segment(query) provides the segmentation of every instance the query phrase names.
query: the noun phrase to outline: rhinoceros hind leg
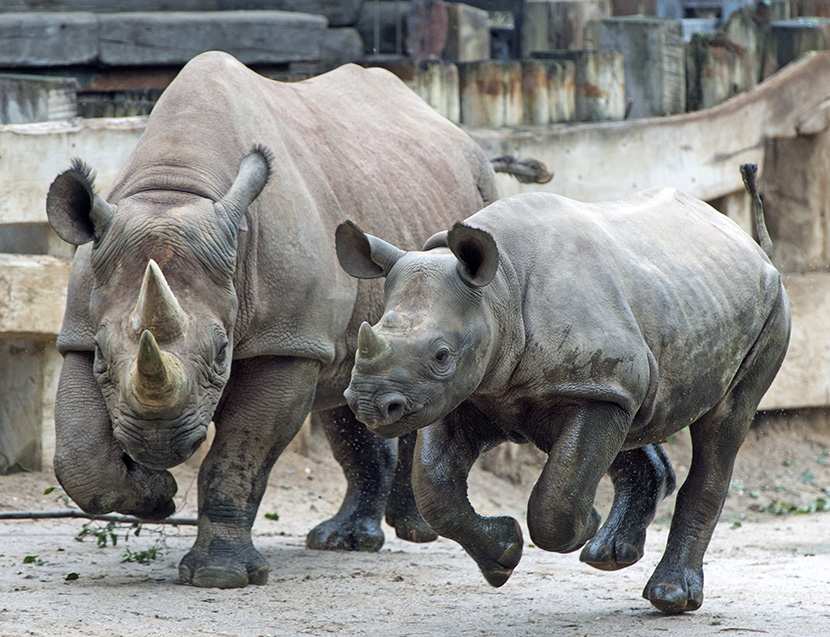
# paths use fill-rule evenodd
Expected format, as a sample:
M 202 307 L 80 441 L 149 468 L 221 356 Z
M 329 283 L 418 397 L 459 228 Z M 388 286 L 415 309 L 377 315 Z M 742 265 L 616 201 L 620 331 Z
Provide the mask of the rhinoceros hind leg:
M 417 438 L 417 433 L 413 432 L 398 438 L 398 462 L 385 513 L 387 523 L 395 529 L 398 537 L 405 540 L 418 543 L 430 542 L 436 540 L 438 535 L 423 518 L 418 509 L 413 492 L 411 474 L 414 449 Z
M 384 543 L 384 536 L 381 521 L 392 484 L 397 457 L 396 441 L 380 439 L 358 422 L 348 407 L 341 407 L 316 413 L 311 416 L 315 422 L 322 424 L 335 458 L 341 466 L 347 480 L 347 491 L 340 509 L 334 517 L 320 524 L 309 532 L 306 541 L 307 548 L 321 550 L 378 551 Z
M 580 560 L 600 570 L 617 570 L 634 564 L 643 556 L 647 525 L 653 520 L 658 504 L 675 489 L 675 474 L 661 446 L 649 445 L 641 448 L 620 452 L 609 469 L 608 474 L 611 478 L 615 491 L 614 501 L 608 518 L 596 535 L 582 550 Z
M 731 478 L 734 460 L 747 432 L 761 398 L 774 379 L 786 352 L 790 327 L 790 320 L 785 293 L 782 288 L 777 302 L 757 340 L 739 368 L 728 391 L 714 407 L 690 426 L 693 454 L 688 476 L 678 493 L 675 510 L 665 552 L 643 592 L 643 596 L 661 611 L 672 614 L 696 610 L 703 601 L 703 558 L 721 511 Z

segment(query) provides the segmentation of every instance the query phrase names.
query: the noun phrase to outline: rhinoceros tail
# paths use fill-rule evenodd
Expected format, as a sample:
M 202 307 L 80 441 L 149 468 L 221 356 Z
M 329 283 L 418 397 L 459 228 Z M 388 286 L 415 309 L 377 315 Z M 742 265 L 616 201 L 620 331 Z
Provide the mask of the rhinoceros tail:
M 756 240 L 771 261 L 773 254 L 773 245 L 765 223 L 763 204 L 757 190 L 756 179 L 757 165 L 753 164 L 741 164 L 740 169 L 743 180 L 746 189 L 753 202 L 753 221 L 755 230 Z
M 511 155 L 506 155 L 490 160 L 494 171 L 509 174 L 522 183 L 537 183 L 542 184 L 550 182 L 555 174 L 548 172 L 544 163 L 538 160 L 531 158 L 520 160 Z

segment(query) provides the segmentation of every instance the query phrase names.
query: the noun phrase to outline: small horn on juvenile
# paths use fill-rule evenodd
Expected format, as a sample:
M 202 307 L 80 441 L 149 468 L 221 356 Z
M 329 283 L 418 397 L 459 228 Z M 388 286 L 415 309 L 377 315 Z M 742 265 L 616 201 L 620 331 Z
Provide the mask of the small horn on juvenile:
M 132 384 L 135 395 L 142 403 L 159 406 L 165 405 L 175 402 L 177 392 L 182 384 L 182 377 L 181 370 L 167 361 L 164 353 L 160 348 L 152 333 L 145 329 L 141 335 L 132 377 Z
M 132 315 L 132 326 L 138 333 L 148 330 L 159 340 L 163 342 L 174 340 L 182 335 L 187 322 L 187 317 L 174 295 L 156 262 L 151 259 L 146 267 L 135 309 Z
M 358 354 L 362 359 L 371 360 L 376 358 L 386 350 L 388 346 L 374 331 L 369 323 L 364 321 L 359 328 L 358 339 Z

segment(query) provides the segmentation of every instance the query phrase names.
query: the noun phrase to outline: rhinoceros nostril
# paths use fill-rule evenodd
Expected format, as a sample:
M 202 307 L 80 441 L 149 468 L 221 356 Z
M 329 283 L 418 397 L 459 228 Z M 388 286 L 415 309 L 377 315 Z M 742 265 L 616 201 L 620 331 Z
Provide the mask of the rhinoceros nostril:
M 398 420 L 404 416 L 406 411 L 406 401 L 402 396 L 396 395 L 389 395 L 382 398 L 378 403 L 378 407 L 385 422 L 389 424 Z

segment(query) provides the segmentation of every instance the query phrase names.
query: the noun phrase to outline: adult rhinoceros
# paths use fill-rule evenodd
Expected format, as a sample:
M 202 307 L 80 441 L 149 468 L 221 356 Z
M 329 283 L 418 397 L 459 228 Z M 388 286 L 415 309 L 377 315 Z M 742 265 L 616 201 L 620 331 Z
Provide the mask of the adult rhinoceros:
M 72 268 L 66 314 L 57 345 L 65 357 L 56 401 L 56 474 L 69 495 L 90 514 L 114 510 L 156 520 L 172 513 L 176 483 L 167 469 L 187 459 L 204 439 L 210 420 L 215 420 L 216 438 L 199 471 L 199 537 L 180 565 L 180 579 L 198 586 L 233 587 L 266 582 L 268 566 L 252 544 L 250 530 L 272 466 L 311 410 L 322 423 L 349 483 L 339 514 L 310 532 L 307 545 L 314 548 L 377 550 L 384 540 L 380 524 L 383 511 L 400 536 L 421 541 L 437 537 L 416 512 L 406 466 L 393 486 L 397 447 L 374 436 L 356 421 L 342 398 L 352 369 L 358 324 L 381 316 L 382 287 L 356 282 L 338 267 L 334 246 L 335 225 L 346 216 L 412 249 L 460 215 L 471 214 L 496 198 L 493 172 L 484 154 L 465 133 L 437 114 L 389 72 L 350 65 L 311 80 L 290 84 L 262 78 L 225 53 L 201 54 L 186 65 L 155 106 L 140 141 L 105 198 L 95 193 L 92 171 L 78 160 L 52 183 L 47 202 L 49 220 L 62 239 L 79 246 Z
M 587 544 L 580 558 L 604 570 L 625 567 L 642 554 L 644 527 L 669 480 L 652 445 L 689 425 L 694 452 L 687 480 L 679 491 L 667 549 L 643 593 L 658 609 L 671 613 L 698 609 L 703 597 L 702 560 L 726 495 L 733 463 L 760 400 L 776 374 L 788 346 L 790 316 L 786 293 L 768 255 L 738 226 L 705 203 L 671 189 L 657 189 L 614 202 L 584 204 L 551 194 L 528 194 L 502 199 L 429 240 L 421 252 L 406 252 L 347 223 L 337 229 L 337 251 L 344 269 L 357 278 L 386 277 L 386 311 L 374 328 L 367 323 L 360 327 L 357 357 L 347 398 L 359 419 L 380 436 L 400 436 L 421 428 L 412 475 L 416 499 L 422 515 L 440 534 L 460 542 L 492 585 L 504 585 L 522 555 L 522 533 L 512 517 L 480 517 L 467 500 L 467 474 L 480 451 L 506 440 L 532 443 L 550 455 L 528 501 L 528 529 L 536 547 L 566 553 Z M 599 480 L 607 471 L 620 486 L 608 521 L 596 536 L 600 518 L 592 505 Z M 630 462 L 642 470 L 642 493 L 636 490 Z M 762 239 L 767 237 L 757 196 L 756 217 Z

